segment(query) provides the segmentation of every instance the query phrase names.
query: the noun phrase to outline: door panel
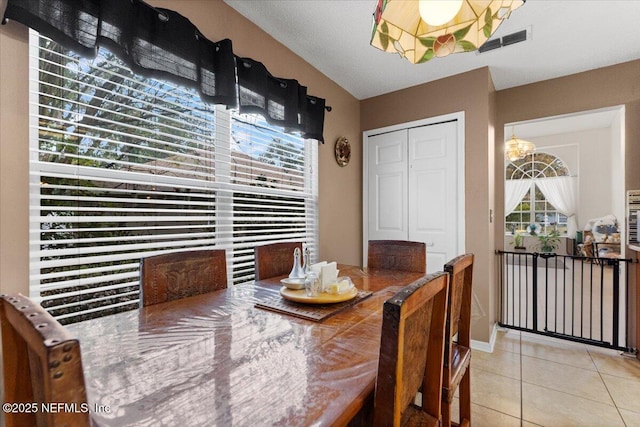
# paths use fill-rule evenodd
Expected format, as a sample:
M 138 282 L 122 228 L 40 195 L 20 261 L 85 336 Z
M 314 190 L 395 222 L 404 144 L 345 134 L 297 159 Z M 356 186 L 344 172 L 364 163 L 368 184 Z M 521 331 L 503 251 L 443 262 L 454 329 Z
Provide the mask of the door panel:
M 407 130 L 397 131 L 368 137 L 368 206 L 368 240 L 406 240 L 408 235 L 407 198 Z
M 410 203 L 411 209 L 417 213 L 413 222 L 409 223 L 415 236 L 424 233 L 441 234 L 446 233 L 446 225 L 445 210 L 433 207 L 443 206 L 446 202 L 444 188 L 446 181 L 445 172 L 444 168 L 439 170 L 425 171 L 418 171 L 411 177 L 416 180 L 418 184 L 415 189 L 415 196 L 414 203 Z
M 367 255 L 366 240 L 400 240 L 423 241 L 427 246 L 427 273 L 442 270 L 446 262 L 458 255 L 459 232 L 457 224 L 462 224 L 463 212 L 459 212 L 458 202 L 458 121 L 454 121 L 432 124 L 398 130 L 367 137 L 366 180 L 367 185 L 366 202 L 364 265 Z
M 457 184 L 457 122 L 449 122 L 409 129 L 408 134 L 409 193 L 408 208 L 409 217 L 408 240 L 421 241 L 427 243 L 427 273 L 442 270 L 445 263 L 457 255 Z
M 405 233 L 406 225 L 404 218 L 403 199 L 402 192 L 405 176 L 401 173 L 396 172 L 387 174 L 380 173 L 376 177 L 376 191 L 375 216 L 376 220 L 375 229 L 377 233 Z

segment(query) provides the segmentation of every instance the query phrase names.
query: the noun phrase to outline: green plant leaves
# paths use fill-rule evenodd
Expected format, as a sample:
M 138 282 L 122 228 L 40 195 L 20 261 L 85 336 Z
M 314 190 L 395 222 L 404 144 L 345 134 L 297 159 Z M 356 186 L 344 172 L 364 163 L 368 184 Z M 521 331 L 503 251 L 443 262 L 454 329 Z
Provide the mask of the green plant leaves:
M 384 50 L 386 51 L 388 47 L 389 43 L 389 36 L 387 35 L 388 31 L 388 26 L 386 22 L 382 22 L 384 23 L 381 25 L 380 40 L 380 41 Z
M 493 23 L 493 19 L 491 11 L 491 8 L 487 8 L 487 10 L 484 17 L 485 19 L 485 24 L 483 27 L 483 32 L 485 36 L 485 37 L 489 38 L 491 36 L 492 32 Z

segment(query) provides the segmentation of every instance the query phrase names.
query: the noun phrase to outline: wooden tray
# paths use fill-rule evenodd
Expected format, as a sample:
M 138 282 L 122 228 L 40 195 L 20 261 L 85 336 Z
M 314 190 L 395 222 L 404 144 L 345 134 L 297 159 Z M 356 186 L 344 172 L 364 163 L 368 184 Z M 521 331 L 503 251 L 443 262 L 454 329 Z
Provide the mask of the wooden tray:
M 255 304 L 256 307 L 272 311 L 291 315 L 297 317 L 318 322 L 323 320 L 347 308 L 352 306 L 369 297 L 373 294 L 371 291 L 356 291 L 356 295 L 347 301 L 325 304 L 308 304 L 287 300 L 280 296 L 273 297 Z
M 335 294 L 321 293 L 317 296 L 313 297 L 307 296 L 305 289 L 297 290 L 290 289 L 284 286 L 279 290 L 282 297 L 288 300 L 308 304 L 326 304 L 337 303 L 347 301 L 355 297 L 358 293 L 357 288 L 353 287 L 347 292 L 340 294 Z

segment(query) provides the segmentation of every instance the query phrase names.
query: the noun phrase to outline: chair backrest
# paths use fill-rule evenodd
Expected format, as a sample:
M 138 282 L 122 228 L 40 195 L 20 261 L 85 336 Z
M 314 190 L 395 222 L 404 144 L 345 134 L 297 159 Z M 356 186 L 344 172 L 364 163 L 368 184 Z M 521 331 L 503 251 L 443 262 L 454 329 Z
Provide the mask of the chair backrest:
M 302 254 L 302 242 L 280 242 L 254 247 L 255 267 L 255 279 L 260 280 L 283 275 L 287 275 L 291 272 L 293 265 L 293 255 L 295 247 L 300 248 Z
M 141 301 L 143 306 L 156 304 L 227 288 L 227 275 L 225 250 L 219 250 L 203 250 L 176 252 L 153 256 L 141 259 L 140 270 Z
M 2 336 L 2 349 L 4 384 L 4 402 L 24 405 L 20 411 L 5 411 L 6 426 L 89 426 L 88 406 L 79 343 L 48 313 L 39 305 L 23 295 L 15 295 L 2 295 L 0 302 L 0 317 Z M 69 405 L 65 408 L 59 407 L 60 403 Z
M 368 254 L 367 259 L 369 268 L 374 268 L 405 271 L 421 273 L 426 273 L 426 245 L 422 242 L 418 242 L 395 240 L 372 240 L 368 242 Z
M 374 401 L 374 425 L 379 426 L 399 426 L 417 392 L 422 388 L 423 404 L 421 411 L 436 419 L 440 419 L 445 319 L 448 293 L 448 275 L 443 272 L 439 272 L 424 277 L 407 286 L 384 303 L 380 353 Z
M 457 333 L 457 343 L 470 349 L 470 332 L 471 310 L 472 288 L 472 278 L 474 255 L 469 253 L 457 257 L 446 263 L 444 267 L 445 271 L 449 274 L 449 306 L 447 311 L 446 340 L 447 346 L 445 349 L 445 363 L 450 362 L 449 358 L 451 357 L 450 348 Z
M 472 425 L 471 404 L 470 364 L 471 358 L 470 339 L 472 288 L 472 274 L 474 259 L 474 254 L 463 254 L 446 263 L 444 267 L 449 277 L 449 298 L 445 331 L 445 350 L 443 371 L 442 416 L 442 425 L 447 426 L 452 425 L 452 413 L 454 397 L 458 391 L 458 409 L 460 425 Z

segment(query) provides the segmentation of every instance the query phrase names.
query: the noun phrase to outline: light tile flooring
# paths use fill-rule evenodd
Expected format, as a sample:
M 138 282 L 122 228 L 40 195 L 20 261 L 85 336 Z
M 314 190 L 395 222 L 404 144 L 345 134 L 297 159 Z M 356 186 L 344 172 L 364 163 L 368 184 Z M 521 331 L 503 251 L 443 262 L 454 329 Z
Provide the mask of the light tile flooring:
M 513 330 L 500 330 L 492 353 L 473 350 L 471 363 L 472 411 L 472 425 L 477 427 L 486 426 L 562 426 L 640 426 L 640 361 L 634 357 L 620 352 Z M 454 420 L 458 417 L 457 398 L 454 410 Z

